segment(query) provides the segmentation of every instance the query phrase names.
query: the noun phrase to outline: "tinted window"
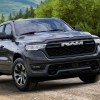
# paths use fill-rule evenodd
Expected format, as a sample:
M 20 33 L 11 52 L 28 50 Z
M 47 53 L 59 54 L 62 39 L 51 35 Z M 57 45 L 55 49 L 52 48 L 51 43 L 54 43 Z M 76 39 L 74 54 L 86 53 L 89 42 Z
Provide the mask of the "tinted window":
M 5 29 L 5 33 L 8 35 L 10 35 L 12 32 L 12 28 L 10 24 L 7 24 Z
M 0 26 L 0 32 L 4 32 L 3 31 L 4 26 L 2 26 L 4 25 Z
M 50 18 L 46 19 L 37 19 L 25 20 L 15 21 L 15 25 L 16 33 L 19 35 L 26 33 L 33 32 L 40 32 L 44 31 L 47 32 L 51 30 L 55 30 L 68 31 L 72 30 L 71 27 L 70 27 L 65 23 L 61 20 L 59 19 L 51 19 L 53 18 L 49 19 Z

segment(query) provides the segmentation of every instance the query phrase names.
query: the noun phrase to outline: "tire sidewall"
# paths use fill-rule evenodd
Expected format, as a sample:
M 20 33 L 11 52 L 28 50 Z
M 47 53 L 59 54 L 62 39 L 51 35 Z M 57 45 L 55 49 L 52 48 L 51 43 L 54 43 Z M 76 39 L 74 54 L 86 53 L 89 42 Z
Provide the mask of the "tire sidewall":
M 23 85 L 22 86 L 18 85 L 18 84 L 15 79 L 14 76 L 14 71 L 15 67 L 18 63 L 22 63 L 20 64 L 24 65 L 25 69 L 26 69 L 25 63 L 24 63 L 23 59 L 19 58 L 15 60 L 13 65 L 12 74 L 13 79 L 14 83 L 18 89 L 22 90 L 25 89 L 28 83 L 29 79 L 29 77 L 27 73 L 27 69 L 26 72 L 27 76 L 26 83 Z
M 87 76 L 79 77 L 83 82 L 88 84 L 89 83 L 95 83 L 99 81 L 100 79 L 100 75 L 96 74 L 97 75 L 93 75 Z

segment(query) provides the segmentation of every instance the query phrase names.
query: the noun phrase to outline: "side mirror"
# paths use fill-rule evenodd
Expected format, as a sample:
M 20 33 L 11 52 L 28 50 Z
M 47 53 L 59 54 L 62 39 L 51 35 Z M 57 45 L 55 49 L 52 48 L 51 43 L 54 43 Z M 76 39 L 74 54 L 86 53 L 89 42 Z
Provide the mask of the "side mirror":
M 0 39 L 13 39 L 13 36 L 11 35 L 6 35 L 6 33 L 5 32 L 1 32 L 0 35 Z
M 78 31 L 81 31 L 81 28 L 76 26 L 74 28 L 73 26 L 74 30 Z

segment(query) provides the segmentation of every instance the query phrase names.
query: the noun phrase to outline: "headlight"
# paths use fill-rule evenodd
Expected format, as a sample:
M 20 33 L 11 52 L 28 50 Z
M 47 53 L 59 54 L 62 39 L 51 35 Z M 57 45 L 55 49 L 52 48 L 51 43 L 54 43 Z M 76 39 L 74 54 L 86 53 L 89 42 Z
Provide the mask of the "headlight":
M 100 44 L 100 39 L 94 39 L 94 40 L 96 44 Z
M 42 49 L 46 47 L 46 44 L 39 44 L 35 45 L 26 45 L 26 50 L 31 50 L 29 51 L 33 50 L 37 50 Z

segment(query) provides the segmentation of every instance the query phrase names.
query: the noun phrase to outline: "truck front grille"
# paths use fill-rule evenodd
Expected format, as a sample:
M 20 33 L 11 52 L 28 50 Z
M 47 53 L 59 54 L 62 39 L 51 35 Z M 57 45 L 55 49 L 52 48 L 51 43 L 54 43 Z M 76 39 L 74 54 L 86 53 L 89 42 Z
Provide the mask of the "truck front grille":
M 70 56 L 81 55 L 86 54 L 90 54 L 95 52 L 96 48 L 96 46 L 94 40 L 90 39 L 86 40 L 81 40 L 83 41 L 83 45 L 77 45 L 63 46 L 62 48 L 61 43 L 63 42 L 59 42 L 53 43 L 54 42 L 48 43 L 48 45 L 46 47 L 46 52 L 49 57 L 55 57 Z M 70 41 L 64 41 L 65 43 Z M 78 41 L 77 39 L 76 41 Z

